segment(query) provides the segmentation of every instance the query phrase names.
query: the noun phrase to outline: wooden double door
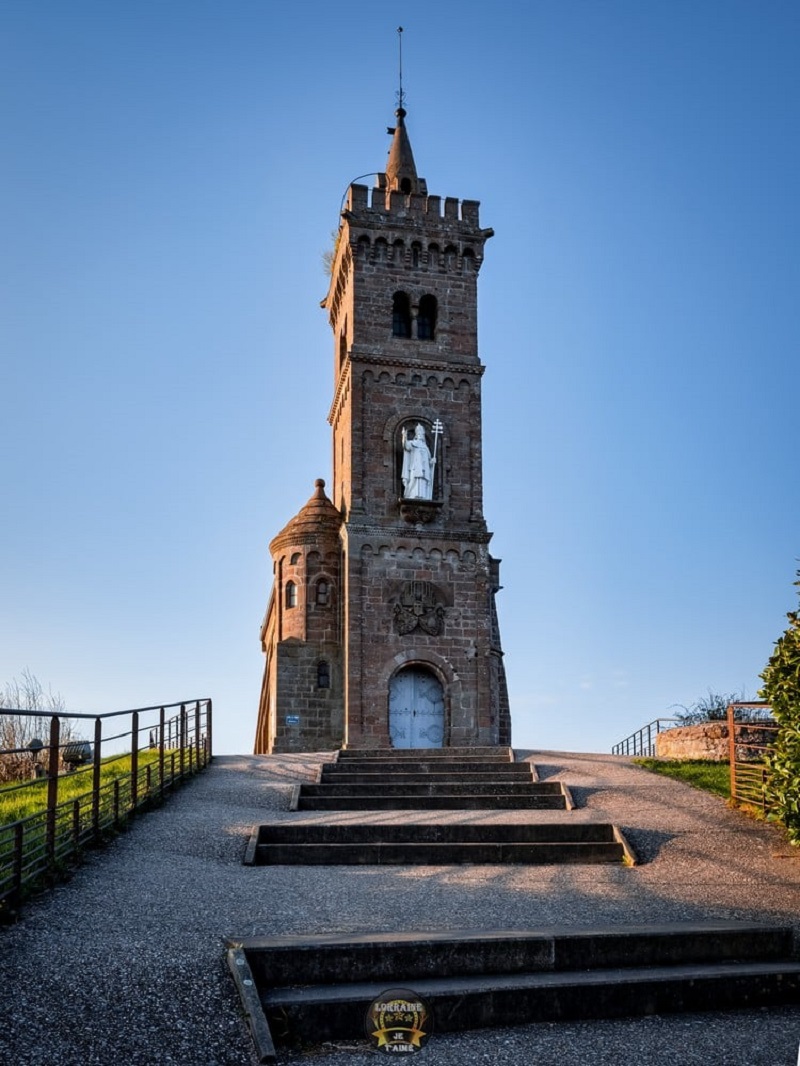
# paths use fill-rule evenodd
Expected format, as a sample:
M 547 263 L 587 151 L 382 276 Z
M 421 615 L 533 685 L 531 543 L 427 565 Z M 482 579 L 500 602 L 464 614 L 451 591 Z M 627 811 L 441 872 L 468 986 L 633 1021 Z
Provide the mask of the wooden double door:
M 389 697 L 389 729 L 392 746 L 396 748 L 441 748 L 444 742 L 445 726 L 444 692 L 438 679 L 431 671 L 418 667 L 410 667 L 401 671 L 392 678 Z

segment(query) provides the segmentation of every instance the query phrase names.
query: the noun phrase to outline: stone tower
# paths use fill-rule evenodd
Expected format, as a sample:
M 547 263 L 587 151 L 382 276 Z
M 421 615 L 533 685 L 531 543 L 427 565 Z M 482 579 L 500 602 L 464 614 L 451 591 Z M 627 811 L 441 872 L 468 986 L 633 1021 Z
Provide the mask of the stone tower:
M 351 184 L 340 220 L 325 307 L 334 336 L 334 383 L 329 419 L 333 434 L 333 474 L 329 500 L 319 479 L 312 499 L 270 544 L 275 581 L 260 639 L 267 659 L 259 713 L 255 752 L 354 747 L 427 747 L 510 744 L 510 717 L 495 604 L 500 563 L 489 555 L 482 489 L 481 365 L 477 345 L 477 280 L 490 230 L 480 227 L 478 202 L 431 196 L 417 172 L 405 123 L 406 111 L 400 106 L 385 173 L 378 174 L 375 188 Z

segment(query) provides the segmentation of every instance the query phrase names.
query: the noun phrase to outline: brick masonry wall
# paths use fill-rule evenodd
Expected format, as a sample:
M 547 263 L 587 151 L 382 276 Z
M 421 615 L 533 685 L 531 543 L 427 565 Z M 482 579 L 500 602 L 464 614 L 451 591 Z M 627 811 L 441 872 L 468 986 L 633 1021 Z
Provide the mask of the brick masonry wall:
M 426 667 L 440 679 L 445 693 L 446 745 L 490 744 L 499 743 L 499 697 L 492 650 L 492 630 L 489 604 L 489 564 L 485 548 L 463 550 L 449 542 L 426 546 L 412 535 L 401 536 L 395 543 L 348 532 L 348 605 L 347 631 L 349 651 L 346 695 L 349 745 L 371 747 L 389 745 L 388 714 L 389 688 L 393 675 L 409 665 Z M 429 582 L 444 610 L 441 633 L 430 634 L 419 628 L 407 633 L 398 632 L 394 610 L 409 582 Z
M 285 641 L 276 648 L 279 702 L 276 717 L 274 751 L 281 752 L 325 750 L 340 747 L 343 737 L 342 708 L 342 672 L 340 647 Z M 322 659 L 330 665 L 331 688 L 318 688 L 318 663 Z
M 329 418 L 333 431 L 333 481 L 329 496 L 344 518 L 338 545 L 292 545 L 282 539 L 276 566 L 271 652 L 275 662 L 265 683 L 260 722 L 272 701 L 276 751 L 304 750 L 344 739 L 349 746 L 389 746 L 389 693 L 393 676 L 406 667 L 424 668 L 439 678 L 445 697 L 445 745 L 507 743 L 510 736 L 507 693 L 494 606 L 497 574 L 487 550 L 490 538 L 483 515 L 481 395 L 482 366 L 477 352 L 477 279 L 489 230 L 480 230 L 476 202 L 374 191 L 353 185 L 341 226 L 326 305 L 334 337 L 334 395 Z M 431 446 L 434 421 L 444 425 L 437 447 L 433 502 L 421 506 L 402 499 L 402 430 L 423 423 Z M 322 648 L 337 649 L 339 688 L 321 694 L 308 687 Z M 402 633 L 397 611 L 409 625 L 405 602 L 411 587 L 425 589 L 422 612 L 440 611 L 441 626 L 418 625 Z M 409 296 L 412 336 L 393 336 L 393 301 L 396 291 Z M 436 324 L 433 338 L 418 336 L 420 303 L 425 296 L 436 298 Z M 333 602 L 323 608 L 315 602 L 314 589 L 319 576 L 331 577 Z M 288 579 L 297 584 L 298 606 L 288 609 L 282 597 Z

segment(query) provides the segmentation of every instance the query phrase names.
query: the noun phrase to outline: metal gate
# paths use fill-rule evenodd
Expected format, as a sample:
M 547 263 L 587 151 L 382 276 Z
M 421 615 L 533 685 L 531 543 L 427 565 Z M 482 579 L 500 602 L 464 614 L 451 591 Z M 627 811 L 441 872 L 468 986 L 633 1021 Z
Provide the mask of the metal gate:
M 392 746 L 396 748 L 439 748 L 443 746 L 444 736 L 444 696 L 441 684 L 431 672 L 420 668 L 408 668 L 395 675 L 390 684 L 389 713 L 389 728 Z

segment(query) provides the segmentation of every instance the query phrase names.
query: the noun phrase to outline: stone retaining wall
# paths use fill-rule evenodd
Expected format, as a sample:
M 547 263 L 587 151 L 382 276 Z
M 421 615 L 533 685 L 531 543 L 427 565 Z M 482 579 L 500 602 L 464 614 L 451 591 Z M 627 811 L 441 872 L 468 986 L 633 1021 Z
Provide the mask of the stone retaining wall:
M 729 755 L 727 722 L 709 722 L 692 726 L 673 728 L 660 733 L 656 738 L 656 754 L 659 758 L 682 759 L 703 759 L 711 761 L 728 761 Z M 749 745 L 771 745 L 775 735 L 774 729 L 767 729 L 754 724 L 741 724 L 737 730 L 736 760 L 744 762 L 760 760 L 762 753 L 754 749 Z

